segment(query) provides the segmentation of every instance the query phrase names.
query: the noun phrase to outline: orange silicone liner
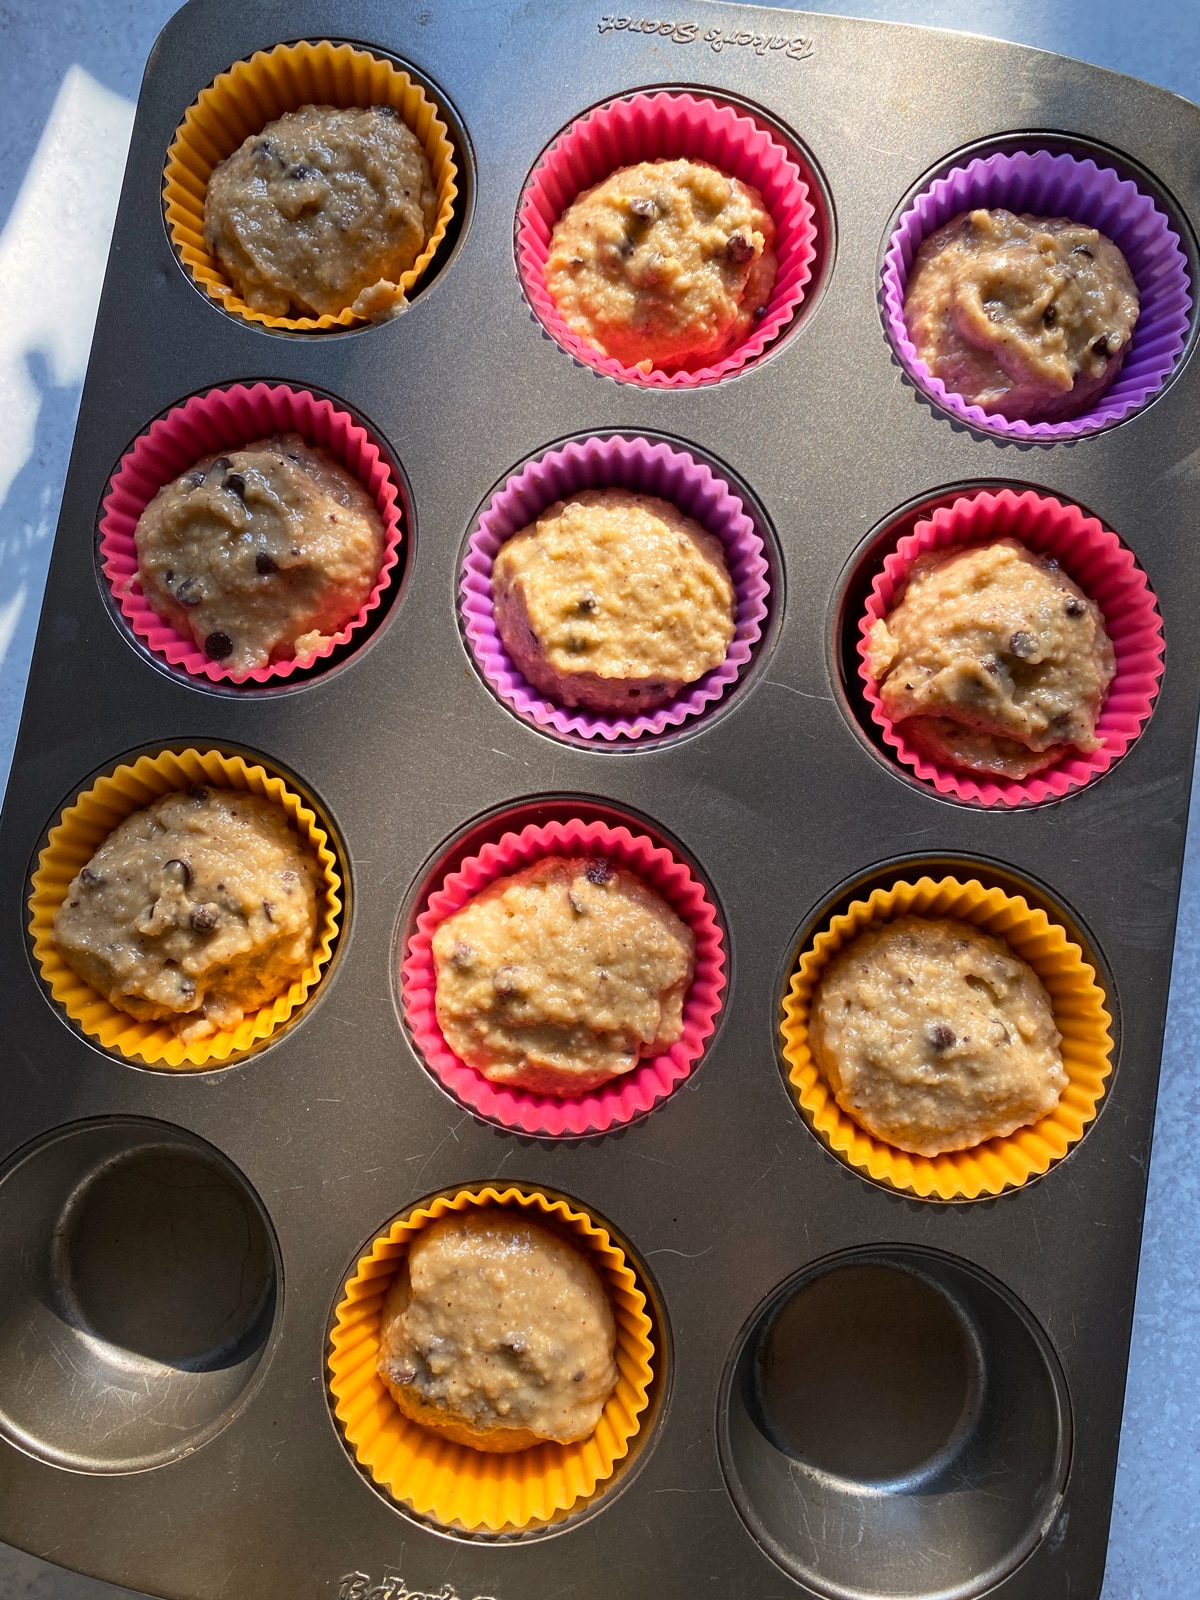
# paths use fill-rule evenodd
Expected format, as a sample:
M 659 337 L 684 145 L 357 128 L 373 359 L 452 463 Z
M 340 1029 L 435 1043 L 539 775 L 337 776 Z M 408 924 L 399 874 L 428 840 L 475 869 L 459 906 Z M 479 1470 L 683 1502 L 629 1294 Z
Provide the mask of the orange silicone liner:
M 328 834 L 311 807 L 266 768 L 218 751 L 169 751 L 121 765 L 78 796 L 51 830 L 31 881 L 29 928 L 38 969 L 52 996 L 84 1034 L 118 1056 L 136 1065 L 196 1071 L 226 1065 L 264 1042 L 302 1006 L 330 961 L 343 904 L 341 871 Z M 61 959 L 53 940 L 53 919 L 74 877 L 118 824 L 162 795 L 204 783 L 262 795 L 280 804 L 321 863 L 324 883 L 312 960 L 299 979 L 271 1002 L 245 1016 L 239 1025 L 186 1044 L 168 1022 L 140 1021 L 117 1008 L 87 984 Z
M 839 1157 L 877 1181 L 918 1197 L 949 1201 L 994 1196 L 1046 1173 L 1080 1138 L 1095 1116 L 1111 1069 L 1111 1018 L 1095 973 L 1064 929 L 1022 898 L 972 880 L 922 877 L 914 882 L 900 882 L 854 902 L 818 933 L 801 957 L 783 1007 L 782 1032 L 790 1085 L 805 1119 L 820 1139 Z M 873 923 L 890 921 L 907 913 L 954 918 L 973 924 L 1007 942 L 1016 955 L 1032 967 L 1049 993 L 1069 1082 L 1056 1108 L 1036 1123 L 965 1150 L 926 1157 L 902 1151 L 872 1136 L 840 1108 L 810 1052 L 808 1026 L 811 1001 L 818 980 L 835 953 Z
M 302 41 L 259 52 L 219 75 L 189 108 L 170 148 L 164 174 L 163 200 L 170 237 L 181 260 L 197 283 L 226 310 L 271 329 L 306 332 L 361 326 L 368 320 L 350 310 L 314 317 L 275 317 L 253 310 L 235 291 L 218 259 L 208 250 L 204 235 L 204 207 L 209 179 L 215 167 L 270 121 L 308 104 L 366 108 L 390 104 L 421 142 L 428 159 L 439 200 L 435 225 L 422 253 L 397 283 L 403 296 L 417 284 L 436 254 L 453 216 L 459 187 L 456 159 L 446 124 L 421 86 L 393 63 L 347 44 Z
M 423 1201 L 380 1234 L 356 1265 L 336 1309 L 328 1356 L 329 1385 L 347 1446 L 360 1466 L 395 1500 L 422 1518 L 463 1531 L 494 1534 L 541 1528 L 580 1507 L 603 1489 L 632 1449 L 641 1426 L 658 1357 L 646 1298 L 628 1258 L 608 1232 L 574 1203 L 530 1189 L 481 1185 Z M 591 1438 L 568 1446 L 551 1441 L 509 1454 L 483 1452 L 452 1441 L 402 1415 L 377 1372 L 382 1308 L 391 1282 L 416 1233 L 447 1213 L 490 1207 L 520 1209 L 542 1219 L 586 1249 L 610 1296 L 616 1323 L 618 1383 Z

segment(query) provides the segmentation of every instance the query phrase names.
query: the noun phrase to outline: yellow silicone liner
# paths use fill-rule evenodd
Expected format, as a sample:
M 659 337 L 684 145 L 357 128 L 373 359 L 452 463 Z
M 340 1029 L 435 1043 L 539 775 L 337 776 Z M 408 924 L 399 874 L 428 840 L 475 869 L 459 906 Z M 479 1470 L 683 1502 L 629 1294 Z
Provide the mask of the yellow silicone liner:
M 872 1178 L 904 1192 L 945 1201 L 993 1196 L 1045 1173 L 1078 1140 L 1094 1117 L 1111 1069 L 1111 1019 L 1094 971 L 1064 930 L 1022 898 L 971 880 L 922 878 L 874 891 L 831 920 L 802 955 L 783 1006 L 782 1031 L 790 1084 L 808 1123 L 832 1151 Z M 958 918 L 1001 938 L 1035 971 L 1049 993 L 1069 1083 L 1055 1109 L 1036 1123 L 969 1149 L 929 1158 L 902 1151 L 870 1135 L 840 1108 L 812 1056 L 808 1036 L 809 1008 L 816 984 L 835 953 L 874 922 L 887 922 L 907 913 Z
M 647 1406 L 656 1355 L 646 1297 L 626 1256 L 606 1230 L 573 1204 L 529 1189 L 485 1185 L 434 1198 L 396 1220 L 359 1261 L 337 1307 L 328 1358 L 329 1384 L 347 1444 L 360 1465 L 395 1499 L 421 1517 L 470 1532 L 502 1532 L 542 1527 L 594 1496 L 629 1452 Z M 457 1443 L 403 1416 L 377 1373 L 380 1319 L 384 1300 L 398 1265 L 418 1230 L 448 1213 L 488 1207 L 518 1208 L 542 1217 L 586 1247 L 609 1292 L 616 1320 L 618 1383 L 591 1438 L 571 1445 L 548 1442 L 510 1454 L 482 1452 Z
M 417 261 L 397 282 L 405 296 L 423 275 L 440 246 L 452 218 L 458 189 L 456 157 L 445 123 L 424 90 L 396 65 L 347 44 L 302 41 L 261 51 L 221 73 L 190 107 L 171 144 L 164 174 L 164 207 L 172 242 L 191 276 L 224 308 L 266 328 L 303 332 L 363 326 L 367 320 L 349 309 L 316 317 L 273 317 L 254 310 L 240 298 L 204 239 L 204 207 L 209 179 L 215 167 L 270 121 L 310 103 L 345 108 L 390 104 L 419 139 L 427 155 L 439 199 L 433 231 Z
M 133 1064 L 194 1071 L 226 1064 L 270 1037 L 304 1002 L 330 960 L 342 909 L 342 876 L 327 833 L 312 809 L 278 777 L 233 755 L 190 749 L 142 757 L 102 778 L 64 810 L 39 857 L 28 904 L 34 956 L 53 997 L 85 1034 Z M 200 783 L 247 791 L 279 802 L 301 835 L 308 840 L 323 869 L 324 886 L 312 961 L 301 977 L 271 1003 L 246 1016 L 238 1026 L 186 1045 L 168 1023 L 135 1020 L 92 989 L 62 960 L 53 941 L 53 919 L 73 879 L 117 825 L 161 796 Z

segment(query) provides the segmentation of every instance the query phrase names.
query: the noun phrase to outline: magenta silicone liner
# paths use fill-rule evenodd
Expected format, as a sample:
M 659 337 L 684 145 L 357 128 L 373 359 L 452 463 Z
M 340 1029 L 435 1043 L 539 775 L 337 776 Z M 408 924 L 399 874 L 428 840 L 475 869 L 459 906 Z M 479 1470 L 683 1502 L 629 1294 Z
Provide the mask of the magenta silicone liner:
M 873 583 L 859 630 L 860 677 L 873 720 L 898 760 L 945 797 L 989 807 L 1017 807 L 1059 799 L 1102 775 L 1125 754 L 1149 717 L 1162 677 L 1164 646 L 1161 617 L 1145 574 L 1120 539 L 1078 506 L 1030 491 L 1016 493 L 1008 489 L 960 498 L 917 525 L 886 558 Z M 868 640 L 871 623 L 887 615 L 901 599 L 909 567 L 924 552 L 984 545 L 1005 537 L 1015 539 L 1035 553 L 1056 558 L 1064 572 L 1100 607 L 1115 654 L 1115 671 L 1096 726 L 1102 746 L 1090 756 L 1071 749 L 1056 765 L 1024 781 L 987 778 L 936 763 L 907 742 L 904 722 L 895 723 L 887 716 L 868 666 Z
M 1188 335 L 1192 298 L 1186 259 L 1178 236 L 1154 201 L 1130 181 L 1088 159 L 1042 151 L 980 157 L 930 184 L 901 216 L 886 253 L 882 277 L 884 323 L 896 352 L 919 386 L 944 409 L 977 429 L 1016 440 L 1055 442 L 1108 428 L 1132 414 L 1160 389 L 1171 375 Z M 920 360 L 908 333 L 902 311 L 908 275 L 921 241 L 959 213 L 976 208 L 1004 208 L 1019 214 L 1067 217 L 1098 230 L 1121 248 L 1138 288 L 1140 308 L 1130 351 L 1111 388 L 1086 411 L 1068 421 L 1031 423 L 992 415 L 946 388 Z
M 706 465 L 680 449 L 638 437 L 615 436 L 572 442 L 527 464 L 492 497 L 469 541 L 459 589 L 465 630 L 479 670 L 498 695 L 519 715 L 557 733 L 610 742 L 659 735 L 699 715 L 722 698 L 736 682 L 760 638 L 769 595 L 768 572 L 762 542 L 736 493 Z M 511 660 L 498 633 L 493 609 L 492 570 L 500 546 L 554 503 L 586 489 L 617 487 L 666 499 L 720 540 L 736 593 L 735 633 L 723 662 L 662 706 L 630 717 L 561 706 L 530 685 Z
M 128 627 L 151 651 L 188 675 L 216 682 L 267 684 L 313 666 L 351 639 L 379 606 L 398 561 L 403 532 L 398 486 L 384 457 L 361 425 L 327 399 L 281 385 L 256 384 L 248 387 L 239 384 L 194 396 L 151 424 L 121 460 L 104 501 L 98 532 L 101 568 Z M 158 490 L 210 453 L 240 448 L 271 434 L 296 432 L 310 444 L 324 449 L 363 484 L 374 499 L 385 527 L 383 557 L 375 586 L 361 610 L 316 652 L 240 673 L 207 658 L 190 636 L 184 636 L 149 608 L 137 580 L 137 554 L 134 535 L 139 518 Z
M 688 867 L 667 849 L 621 825 L 574 819 L 506 833 L 465 860 L 429 896 L 403 959 L 401 988 L 404 1012 L 415 1042 L 430 1071 L 455 1098 L 481 1117 L 515 1130 L 556 1137 L 602 1133 L 649 1112 L 689 1076 L 714 1028 L 725 983 L 723 939 L 716 912 L 705 891 Z M 695 936 L 695 972 L 684 1004 L 682 1037 L 665 1052 L 643 1060 L 632 1071 L 577 1098 L 556 1098 L 494 1084 L 452 1052 L 438 1025 L 435 1007 L 435 974 L 430 942 L 437 927 L 489 884 L 549 856 L 602 856 L 636 873 L 671 905 Z
M 717 381 L 756 360 L 790 323 L 803 298 L 815 256 L 816 227 L 808 187 L 797 164 L 782 145 L 754 119 L 726 104 L 680 92 L 659 92 L 626 97 L 598 107 L 571 125 L 545 152 L 528 180 L 518 211 L 516 245 L 520 275 L 533 311 L 556 342 L 579 361 L 622 382 L 679 389 Z M 776 225 L 777 276 L 763 315 L 740 346 L 716 363 L 690 368 L 644 371 L 607 357 L 570 329 L 558 313 L 545 285 L 544 268 L 554 227 L 573 200 L 620 168 L 653 159 L 702 160 L 758 189 Z

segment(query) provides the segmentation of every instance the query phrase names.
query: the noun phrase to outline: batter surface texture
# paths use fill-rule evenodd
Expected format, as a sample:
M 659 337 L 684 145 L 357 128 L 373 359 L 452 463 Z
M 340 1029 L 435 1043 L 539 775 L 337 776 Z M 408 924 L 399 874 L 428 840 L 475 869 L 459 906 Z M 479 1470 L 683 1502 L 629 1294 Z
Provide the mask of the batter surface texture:
M 268 124 L 213 169 L 204 208 L 205 239 L 247 306 L 272 317 L 336 315 L 348 307 L 365 319 L 386 316 L 404 303 L 396 281 L 415 263 L 435 225 L 438 204 L 429 162 L 416 136 L 389 105 L 362 109 L 307 105 Z
M 313 653 L 360 611 L 375 586 L 382 559 L 385 531 L 375 502 L 361 484 L 327 454 L 304 443 L 298 435 L 282 435 L 203 460 L 159 491 L 140 517 L 135 533 L 139 582 L 148 605 L 211 658 L 242 674 L 276 661 Z
M 720 541 L 667 501 L 621 489 L 587 490 L 549 507 L 534 524 L 511 537 L 499 550 L 492 573 L 496 626 L 512 660 L 528 681 L 560 704 L 612 712 L 645 710 L 664 702 L 723 662 L 735 630 L 736 597 Z
M 1099 608 L 1062 572 L 1053 558 L 1039 559 L 1015 540 L 1003 539 L 986 546 L 926 553 L 913 564 L 901 603 L 871 627 L 867 666 L 878 684 L 882 706 L 894 722 L 906 721 L 905 736 L 936 759 L 985 774 L 1021 780 L 1051 765 L 1072 747 L 1087 755 L 1101 747 L 1095 727 L 1116 663 Z
M 578 1247 L 520 1214 L 497 1208 L 441 1218 L 418 1234 L 389 1291 L 382 1314 L 379 1372 L 401 1410 L 415 1421 L 437 1429 L 459 1443 L 494 1452 L 518 1451 L 547 1439 L 566 1444 L 590 1437 L 617 1382 L 614 1316 L 600 1277 Z
M 658 1054 L 681 1037 L 683 1007 L 694 967 L 694 936 L 668 904 L 636 875 L 603 859 L 551 856 L 515 874 L 496 881 L 438 927 L 432 942 L 436 976 L 436 1016 L 446 1041 L 459 1058 L 495 1082 L 560 1096 L 578 1095 L 637 1066 L 641 1057 Z
M 1062 217 L 1045 218 L 979 208 L 955 217 L 921 243 L 909 275 L 903 313 L 919 358 L 946 387 L 987 412 L 1010 419 L 1061 420 L 1086 409 L 1112 384 L 1128 351 L 1140 308 L 1136 286 L 1120 249 L 1098 231 Z
M 579 196 L 561 217 L 552 234 L 545 269 L 546 288 L 568 327 L 600 352 L 630 366 L 671 368 L 716 361 L 744 340 L 769 298 L 775 280 L 774 224 L 758 190 L 702 162 L 679 159 L 645 162 L 621 169 Z
M 286 991 L 311 962 L 316 926 L 319 864 L 291 825 L 282 807 L 266 798 L 240 791 L 198 787 L 164 796 L 127 818 L 112 832 L 73 881 L 54 921 L 54 943 L 69 967 L 114 1005 L 137 1019 L 174 1022 L 184 1040 L 204 1039 L 218 1028 L 234 1028 L 246 1014 Z
M 815 1059 L 843 1110 L 876 1137 L 903 1150 L 929 1157 L 966 1148 L 1034 1122 L 1053 1110 L 1067 1084 L 1049 996 L 1034 971 L 999 939 L 957 920 L 907 915 L 867 930 L 836 954 L 820 979 L 812 1007 L 811 1042 Z

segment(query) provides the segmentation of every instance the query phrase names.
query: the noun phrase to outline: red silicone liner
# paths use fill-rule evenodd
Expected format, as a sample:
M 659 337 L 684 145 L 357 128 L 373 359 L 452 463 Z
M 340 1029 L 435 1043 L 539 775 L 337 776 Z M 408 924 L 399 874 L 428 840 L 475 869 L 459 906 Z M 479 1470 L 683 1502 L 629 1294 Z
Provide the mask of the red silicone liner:
M 716 912 L 700 882 L 669 850 L 622 826 L 578 820 L 527 825 L 520 833 L 507 833 L 466 860 L 433 891 L 419 916 L 402 965 L 402 996 L 405 1015 L 416 1044 L 431 1072 L 457 1100 L 485 1119 L 525 1133 L 561 1137 L 605 1132 L 647 1113 L 689 1076 L 714 1028 L 725 980 L 723 939 Z M 682 1037 L 665 1052 L 644 1060 L 634 1070 L 578 1098 L 561 1099 L 497 1085 L 461 1061 L 449 1047 L 436 1020 L 432 937 L 438 926 L 491 883 L 551 855 L 603 856 L 634 872 L 661 895 L 692 930 L 696 940 L 694 976 L 684 1006 Z
M 1150 715 L 1162 676 L 1164 645 L 1161 617 L 1145 574 L 1119 538 L 1078 506 L 1030 491 L 1001 490 L 958 499 L 917 524 L 886 559 L 874 581 L 859 629 L 860 675 L 873 720 L 898 759 L 943 796 L 989 807 L 1018 807 L 1059 799 L 1099 777 L 1124 755 Z M 868 637 L 871 624 L 889 613 L 901 597 L 909 568 L 926 551 L 987 544 L 1005 537 L 1014 538 L 1036 554 L 1056 557 L 1065 573 L 1100 607 L 1115 654 L 1116 669 L 1096 727 L 1103 745 L 1090 757 L 1072 749 L 1054 766 L 1024 781 L 975 776 L 931 761 L 907 742 L 904 722 L 895 723 L 886 715 L 867 663 Z
M 239 384 L 194 396 L 151 424 L 121 460 L 104 501 L 98 532 L 101 568 L 130 631 L 154 653 L 191 676 L 215 682 L 264 684 L 284 679 L 327 658 L 361 629 L 379 605 L 398 561 L 403 533 L 401 503 L 391 469 L 365 429 L 327 399 L 281 385 L 258 383 L 249 387 Z M 239 448 L 271 434 L 295 432 L 311 445 L 320 446 L 361 482 L 374 499 L 384 526 L 384 555 L 375 585 L 363 608 L 316 652 L 239 673 L 207 658 L 203 651 L 150 609 L 137 580 L 137 554 L 134 535 L 139 518 L 158 490 L 211 453 Z
M 762 543 L 740 500 L 725 481 L 685 451 L 637 437 L 612 436 L 572 442 L 535 459 L 511 477 L 492 498 L 469 542 L 460 588 L 464 627 L 478 666 L 491 687 L 519 715 L 557 733 L 608 742 L 661 735 L 701 715 L 732 691 L 760 639 L 769 599 L 768 570 Z M 656 496 L 672 503 L 721 541 L 736 595 L 735 633 L 723 662 L 660 707 L 632 716 L 561 706 L 530 685 L 511 660 L 496 627 L 491 580 L 495 559 L 505 541 L 538 518 L 550 505 L 587 489 L 616 488 Z
M 686 93 L 657 92 L 626 97 L 596 108 L 570 126 L 545 152 L 529 179 L 519 207 L 516 240 L 518 264 L 525 292 L 537 317 L 559 345 L 582 363 L 621 381 L 655 387 L 682 388 L 717 381 L 756 360 L 789 324 L 803 299 L 815 256 L 816 226 L 807 183 L 787 150 L 751 117 L 729 106 Z M 763 316 L 743 343 L 717 363 L 693 369 L 641 371 L 602 354 L 569 328 L 559 314 L 546 288 L 544 271 L 553 229 L 573 200 L 620 168 L 651 159 L 700 159 L 758 189 L 775 223 L 778 269 L 772 293 Z

